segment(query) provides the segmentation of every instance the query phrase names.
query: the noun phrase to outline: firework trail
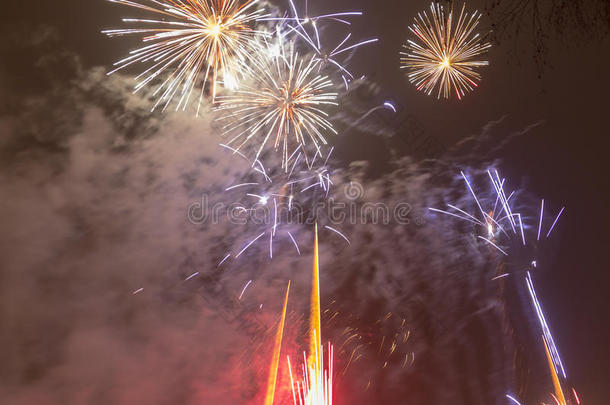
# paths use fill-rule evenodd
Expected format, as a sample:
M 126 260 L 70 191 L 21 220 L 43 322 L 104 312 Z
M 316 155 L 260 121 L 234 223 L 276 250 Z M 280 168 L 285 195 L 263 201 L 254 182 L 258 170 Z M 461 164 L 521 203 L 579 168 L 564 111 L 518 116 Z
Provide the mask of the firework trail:
M 492 247 L 504 256 L 509 256 L 511 250 L 516 252 L 523 247 L 527 247 L 531 241 L 527 236 L 527 231 L 533 228 L 524 223 L 524 215 L 520 212 L 515 211 L 517 191 L 506 191 L 506 178 L 501 178 L 497 170 L 486 170 L 491 186 L 491 193 L 483 198 L 477 195 L 470 179 L 462 172 L 460 173 L 465 184 L 476 205 L 476 211 L 470 213 L 453 204 L 447 204 L 447 209 L 428 208 L 430 211 L 447 215 L 468 222 L 477 228 L 475 233 L 477 238 Z M 544 198 L 541 202 L 540 214 L 536 223 L 536 242 L 550 237 L 564 211 L 565 207 L 560 210 L 546 232 L 544 232 Z M 536 259 L 532 258 L 531 266 L 536 267 Z
M 288 357 L 288 364 L 293 396 L 294 405 L 332 405 L 333 393 L 333 346 L 329 344 L 327 363 L 329 368 L 326 368 L 321 336 L 321 318 L 318 247 L 318 228 L 316 223 L 314 241 L 314 256 L 311 299 L 310 304 L 310 328 L 309 332 L 310 348 L 309 356 L 304 353 L 303 378 L 295 384 L 290 359 Z
M 542 341 L 544 345 L 547 358 L 549 364 L 549 368 L 551 372 L 555 393 L 554 398 L 556 402 L 560 405 L 566 405 L 566 401 L 561 384 L 555 369 L 555 365 L 547 343 L 546 338 L 543 337 Z
M 482 241 L 503 256 L 515 256 L 522 257 L 530 254 L 529 245 L 536 245 L 542 240 L 550 237 L 566 207 L 561 208 L 552 221 L 545 221 L 545 200 L 541 199 L 539 214 L 535 222 L 535 226 L 528 226 L 524 221 L 524 215 L 516 210 L 516 191 L 506 192 L 506 179 L 500 177 L 497 171 L 488 170 L 487 174 L 491 183 L 492 193 L 484 198 L 477 195 L 471 182 L 462 171 L 461 175 L 475 203 L 477 210 L 471 213 L 452 204 L 447 204 L 447 210 L 429 208 L 429 210 L 451 216 L 467 222 L 478 228 L 475 232 L 477 238 Z M 565 405 L 566 401 L 560 378 L 567 379 L 567 375 L 558 350 L 535 290 L 530 270 L 537 268 L 538 264 L 536 257 L 526 256 L 531 258 L 525 276 L 525 280 L 532 306 L 540 324 L 545 352 L 551 368 L 556 401 L 559 405 Z M 502 273 L 491 280 L 498 280 L 508 277 L 511 273 Z M 507 398 L 514 402 L 518 403 L 514 397 L 508 395 Z M 528 238 L 528 233 L 534 233 L 532 237 Z
M 530 295 L 532 305 L 539 321 L 542 332 L 541 336 L 552 379 L 554 390 L 553 398 L 558 405 L 564 405 L 568 404 L 563 386 L 567 383 L 567 375 L 556 345 L 537 295 L 530 272 L 526 274 L 526 280 L 528 291 Z M 575 389 L 573 387 L 571 391 L 576 403 L 581 404 Z M 554 221 L 553 226 L 557 223 Z
M 321 317 L 318 246 L 318 229 L 316 224 L 314 236 L 314 244 L 311 300 L 310 301 L 309 356 L 304 352 L 303 373 L 303 378 L 295 383 L 290 357 L 288 357 L 288 368 L 290 377 L 293 400 L 295 405 L 332 405 L 333 348 L 329 343 L 328 360 L 328 369 L 324 366 L 325 362 L 321 340 Z M 287 289 L 280 322 L 277 329 L 273 354 L 269 375 L 265 400 L 265 405 L 273 405 L 275 393 L 281 348 L 288 302 L 290 286 L 289 282 Z
M 358 316 L 349 312 L 349 310 L 343 311 L 332 304 L 338 304 L 335 300 L 324 312 L 325 316 L 324 321 L 327 327 L 334 330 L 333 339 L 336 343 L 336 352 L 342 358 L 346 359 L 345 363 L 340 366 L 340 376 L 346 376 L 350 371 L 352 365 L 361 362 L 366 362 L 372 365 L 365 369 L 353 370 L 359 374 L 353 377 L 366 383 L 363 389 L 367 390 L 371 387 L 372 376 L 375 372 L 392 367 L 406 368 L 412 366 L 415 361 L 415 355 L 410 344 L 411 331 L 405 319 L 392 312 L 386 314 L 365 327 L 355 326 L 361 322 Z M 372 375 L 365 376 L 367 370 Z
M 383 109 L 391 111 L 396 114 L 398 110 L 397 109 L 393 102 L 389 101 L 384 101 L 383 104 L 377 106 L 370 109 L 366 112 L 359 118 L 348 126 L 342 133 L 344 135 L 350 131 L 351 129 L 359 127 L 359 125 L 373 114 L 378 111 Z
M 230 95 L 218 97 L 219 105 L 216 110 L 224 114 L 218 121 L 227 123 L 223 126 L 223 133 L 229 136 L 228 145 L 240 150 L 249 142 L 255 142 L 259 144 L 255 159 L 257 161 L 270 140 L 272 140 L 274 149 L 282 151 L 282 169 L 289 170 L 290 158 L 298 149 L 307 154 L 306 146 L 311 144 L 315 153 L 327 143 L 325 136 L 328 132 L 336 134 L 333 124 L 328 120 L 329 114 L 325 109 L 331 106 L 336 106 L 337 93 L 332 91 L 333 83 L 326 77 L 317 72 L 319 61 L 314 57 L 301 57 L 295 49 L 293 43 L 287 44 L 282 41 L 270 42 L 265 37 L 255 45 L 257 50 L 248 62 L 240 65 L 245 77 L 237 90 Z
M 312 50 L 315 54 L 317 59 L 320 63 L 320 68 L 326 65 L 331 65 L 338 70 L 347 90 L 349 88 L 349 84 L 354 78 L 353 73 L 348 70 L 347 65 L 356 50 L 362 46 L 378 42 L 377 38 L 370 39 L 353 43 L 350 41 L 352 37 L 351 31 L 337 44 L 330 46 L 324 40 L 321 34 L 323 30 L 321 23 L 325 21 L 335 21 L 347 26 L 351 26 L 350 18 L 357 16 L 362 16 L 363 13 L 359 11 L 349 12 L 340 12 L 317 16 L 310 16 L 308 12 L 308 4 L 307 0 L 305 2 L 305 10 L 303 13 L 299 12 L 293 1 L 290 0 L 290 16 L 286 15 L 282 17 L 264 18 L 268 20 L 280 21 L 280 26 L 306 43 L 308 48 Z
M 507 398 L 515 404 L 517 405 L 521 405 L 521 403 L 515 398 L 511 395 L 507 394 L 506 397 Z
M 314 255 L 311 299 L 310 302 L 310 356 L 313 356 L 317 349 L 321 344 L 322 339 L 321 330 L 321 315 L 320 292 L 319 269 L 318 235 L 318 228 L 316 223 L 315 227 L 314 244 Z M 314 358 L 310 357 L 310 362 Z
M 157 99 L 152 110 L 163 104 L 164 111 L 175 97 L 177 101 L 176 110 L 186 108 L 196 87 L 200 87 L 198 115 L 206 85 L 210 85 L 212 101 L 216 98 L 217 84 L 220 78 L 224 79 L 225 84 L 234 82 L 237 78 L 236 61 L 245 58 L 254 51 L 251 45 L 253 38 L 258 34 L 264 34 L 252 28 L 255 22 L 266 15 L 263 8 L 259 8 L 259 0 L 170 0 L 106 0 L 141 10 L 156 17 L 152 18 L 126 18 L 122 21 L 129 24 L 137 24 L 136 28 L 115 29 L 103 31 L 107 36 L 141 35 L 145 46 L 130 52 L 129 56 L 115 63 L 116 68 L 107 74 L 109 75 L 135 64 L 143 64 L 148 67 L 136 77 L 137 83 L 135 93 L 147 86 L 157 86 L 153 94 Z M 158 78 L 161 84 L 155 84 Z
M 527 272 L 526 278 L 526 282 L 532 305 L 540 323 L 542 333 L 541 337 L 553 384 L 554 392 L 552 395 L 557 405 L 567 405 L 566 396 L 565 397 L 563 386 L 567 377 L 565 371 L 563 364 L 558 352 L 548 324 L 537 295 L 530 272 Z M 572 392 L 577 403 L 580 403 L 574 388 Z M 513 397 L 507 394 L 507 398 L 518 404 L 518 401 Z M 563 383 L 560 374 L 563 378 Z
M 276 335 L 273 356 L 269 374 L 269 377 L 267 387 L 267 393 L 265 399 L 264 405 L 273 405 L 276 388 L 278 370 L 279 368 L 280 355 L 282 344 L 287 308 L 290 289 L 290 281 L 287 287 L 281 318 Z
M 401 53 L 401 67 L 409 70 L 408 79 L 416 86 L 418 91 L 422 90 L 430 96 L 438 85 L 437 97 L 450 98 L 453 91 L 459 100 L 468 92 L 475 89 L 482 77 L 476 70 L 482 66 L 488 65 L 488 61 L 478 59 L 491 47 L 490 43 L 483 41 L 480 35 L 476 30 L 480 20 L 481 15 L 477 10 L 470 16 L 466 13 L 464 4 L 455 25 L 454 20 L 453 8 L 446 14 L 444 7 L 436 2 L 430 5 L 431 17 L 425 12 L 418 14 L 413 25 L 408 28 L 415 36 L 417 40 L 408 40 L 408 44 L 403 46 L 407 51 Z
M 528 271 L 526 278 L 527 287 L 530 295 L 533 306 L 541 326 L 545 348 L 552 360 L 554 374 L 561 374 L 565 380 L 567 377 L 564 367 L 546 319 L 534 288 L 533 281 L 530 273 Z

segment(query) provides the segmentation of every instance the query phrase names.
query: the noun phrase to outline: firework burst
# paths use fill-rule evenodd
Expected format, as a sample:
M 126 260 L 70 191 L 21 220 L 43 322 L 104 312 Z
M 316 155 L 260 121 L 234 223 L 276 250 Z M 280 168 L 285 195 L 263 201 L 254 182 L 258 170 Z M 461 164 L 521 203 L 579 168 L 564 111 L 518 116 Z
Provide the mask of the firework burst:
M 430 211 L 444 214 L 462 220 L 475 226 L 475 234 L 477 239 L 488 245 L 503 256 L 521 255 L 529 258 L 528 266 L 534 268 L 538 265 L 535 257 L 529 256 L 533 247 L 545 239 L 550 238 L 566 208 L 561 208 L 552 220 L 550 219 L 545 220 L 545 200 L 541 199 L 539 213 L 534 225 L 529 225 L 524 214 L 517 211 L 516 204 L 518 190 L 508 191 L 507 180 L 501 177 L 497 170 L 487 170 L 486 174 L 490 182 L 490 192 L 483 195 L 478 195 L 472 182 L 463 171 L 461 176 L 474 203 L 475 211 L 470 213 L 454 204 L 448 203 L 446 209 L 429 208 Z M 509 275 L 505 274 L 496 278 Z
M 116 68 L 108 73 L 111 74 L 132 65 L 141 64 L 148 66 L 137 78 L 136 92 L 154 83 L 158 77 L 161 81 L 153 92 L 157 100 L 152 110 L 162 105 L 165 110 L 174 98 L 178 99 L 176 109 L 185 109 L 196 87 L 200 87 L 199 106 L 204 95 L 206 84 L 209 84 L 212 98 L 214 100 L 219 78 L 234 81 L 236 61 L 243 58 L 252 51 L 250 44 L 258 32 L 252 27 L 256 20 L 265 16 L 263 8 L 258 8 L 259 0 L 139 0 L 107 0 L 111 2 L 142 10 L 154 16 L 150 19 L 122 19 L 127 24 L 137 24 L 137 28 L 118 29 L 103 31 L 107 36 L 141 35 L 145 46 L 130 52 L 129 56 L 115 63 Z
M 350 18 L 364 15 L 361 11 L 339 12 L 315 16 L 310 16 L 308 9 L 308 4 L 307 0 L 305 2 L 305 7 L 304 11 L 300 12 L 292 0 L 290 2 L 290 16 L 278 17 L 280 18 L 272 17 L 266 19 L 280 21 L 280 27 L 287 29 L 289 34 L 295 34 L 298 39 L 303 40 L 308 48 L 314 52 L 320 63 L 320 68 L 327 66 L 335 68 L 339 73 L 347 90 L 349 87 L 349 83 L 354 79 L 354 75 L 348 70 L 347 65 L 356 50 L 360 47 L 369 44 L 377 42 L 377 38 L 356 42 L 352 42 L 352 33 L 350 32 L 337 44 L 330 45 L 322 35 L 323 28 L 322 24 L 325 22 L 338 22 L 345 26 L 351 26 Z
M 418 14 L 413 25 L 408 28 L 416 36 L 416 40 L 408 40 L 408 44 L 404 46 L 407 51 L 401 53 L 401 67 L 409 70 L 408 78 L 416 87 L 429 95 L 438 87 L 437 97 L 450 98 L 453 92 L 459 100 L 468 92 L 474 90 L 477 86 L 482 77 L 476 70 L 482 66 L 488 65 L 488 61 L 478 59 L 492 46 L 484 41 L 476 30 L 480 20 L 481 14 L 476 11 L 470 16 L 465 11 L 465 3 L 462 8 L 456 23 L 454 23 L 453 9 L 447 14 L 441 4 L 431 3 L 431 17 L 425 11 Z
M 333 185 L 331 168 L 328 163 L 333 151 L 332 147 L 324 156 L 320 150 L 310 161 L 306 159 L 304 154 L 298 151 L 290 159 L 292 163 L 288 172 L 280 171 L 275 173 L 265 168 L 260 160 L 256 160 L 250 174 L 239 183 L 229 186 L 225 190 L 233 200 L 230 216 L 239 222 L 262 225 L 255 237 L 250 238 L 237 253 L 229 252 L 219 265 L 223 264 L 230 258 L 238 259 L 257 243 L 268 243 L 269 258 L 274 258 L 274 253 L 281 239 L 289 241 L 296 253 L 300 255 L 300 248 L 294 230 L 296 226 L 311 224 L 317 217 L 320 207 L 319 202 L 327 198 Z M 349 243 L 349 239 L 341 231 L 324 225 L 324 229 Z M 249 160 L 244 154 L 226 145 L 220 145 L 243 159 Z
M 491 192 L 481 195 L 477 194 L 471 180 L 461 171 L 461 177 L 465 183 L 469 194 L 474 202 L 474 211 L 470 212 L 459 207 L 455 204 L 447 204 L 447 209 L 428 208 L 430 211 L 444 214 L 461 220 L 473 225 L 475 237 L 503 257 L 519 257 L 517 271 L 521 271 L 523 267 L 527 268 L 525 272 L 527 286 L 543 329 L 553 356 L 556 361 L 557 371 L 565 375 L 551 335 L 539 305 L 536 300 L 530 273 L 539 266 L 535 254 L 535 248 L 545 239 L 550 237 L 566 208 L 561 208 L 552 220 L 545 220 L 545 200 L 541 199 L 539 213 L 535 220 L 535 225 L 529 225 L 524 214 L 518 212 L 516 207 L 518 191 L 507 191 L 507 180 L 501 177 L 497 170 L 486 170 L 491 186 Z M 494 280 L 509 277 L 510 273 L 497 275 Z
M 290 158 L 298 148 L 306 154 L 308 145 L 312 145 L 314 152 L 318 153 L 320 146 L 326 144 L 325 133 L 337 133 L 328 119 L 329 114 L 324 109 L 330 106 L 336 106 L 337 93 L 332 91 L 333 84 L 327 77 L 317 73 L 318 61 L 316 57 L 302 58 L 295 50 L 293 44 L 285 44 L 281 41 L 273 44 L 264 39 L 257 45 L 257 50 L 248 63 L 241 64 L 245 78 L 237 90 L 230 95 L 218 97 L 219 105 L 218 110 L 225 114 L 218 120 L 226 123 L 223 127 L 224 134 L 231 137 L 227 144 L 239 151 L 247 142 L 259 142 L 255 162 L 271 139 L 276 150 L 282 149 L 282 169 L 289 170 Z
M 487 174 L 491 183 L 492 192 L 482 198 L 474 190 L 472 183 L 462 171 L 461 175 L 476 206 L 475 211 L 470 213 L 454 204 L 447 204 L 447 210 L 430 208 L 431 211 L 445 214 L 467 222 L 475 226 L 475 236 L 503 256 L 514 256 L 527 258 L 527 263 L 519 262 L 518 272 L 525 266 L 525 282 L 530 301 L 534 312 L 539 322 L 544 351 L 548 360 L 555 392 L 554 399 L 558 405 L 566 405 L 566 398 L 563 385 L 566 383 L 567 375 L 556 344 L 536 292 L 531 272 L 538 267 L 538 261 L 535 256 L 531 256 L 534 247 L 544 240 L 550 237 L 566 208 L 562 207 L 552 219 L 545 220 L 545 199 L 540 202 L 539 214 L 535 219 L 535 224 L 528 226 L 522 213 L 516 211 L 516 203 L 517 191 L 507 192 L 506 179 L 502 178 L 496 170 L 488 170 Z M 498 280 L 510 276 L 511 272 L 497 275 L 493 280 Z M 518 399 L 510 395 L 506 395 L 508 399 L 519 405 Z M 573 391 L 575 399 L 578 400 L 577 394 Z

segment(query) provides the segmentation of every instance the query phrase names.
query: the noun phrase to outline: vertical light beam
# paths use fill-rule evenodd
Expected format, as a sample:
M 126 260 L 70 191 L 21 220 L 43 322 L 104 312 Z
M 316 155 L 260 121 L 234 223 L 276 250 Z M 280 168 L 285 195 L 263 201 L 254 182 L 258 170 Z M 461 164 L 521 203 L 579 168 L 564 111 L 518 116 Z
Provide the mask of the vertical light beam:
M 322 340 L 321 333 L 320 296 L 319 271 L 319 261 L 318 238 L 318 227 L 316 222 L 315 228 L 314 245 L 314 257 L 313 268 L 312 287 L 310 307 L 310 349 L 309 354 L 310 358 L 310 362 L 314 360 L 315 355 L 320 349 Z
M 273 405 L 276 387 L 280 356 L 287 308 L 291 282 L 289 281 L 286 292 L 282 314 L 276 335 L 275 344 L 269 375 L 266 395 L 264 405 Z
M 560 404 L 561 405 L 566 405 L 566 401 L 562 389 L 554 364 L 553 360 L 550 353 L 548 345 L 543 335 L 542 338 L 545 348 L 547 358 L 552 375 L 553 383 L 555 390 L 556 396 Z

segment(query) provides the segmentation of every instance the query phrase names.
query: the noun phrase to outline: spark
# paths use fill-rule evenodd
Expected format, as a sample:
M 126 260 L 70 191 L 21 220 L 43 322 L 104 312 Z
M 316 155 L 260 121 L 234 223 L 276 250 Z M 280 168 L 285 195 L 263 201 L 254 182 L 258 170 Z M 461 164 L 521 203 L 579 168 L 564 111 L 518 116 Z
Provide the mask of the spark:
M 481 15 L 477 10 L 470 16 L 465 11 L 465 3 L 462 8 L 456 23 L 454 24 L 453 8 L 447 14 L 443 6 L 437 3 L 432 3 L 430 7 L 431 17 L 425 11 L 418 14 L 413 25 L 408 28 L 417 37 L 403 46 L 407 51 L 401 53 L 401 67 L 409 70 L 408 78 L 416 87 L 418 91 L 422 90 L 429 95 L 433 93 L 438 85 L 437 98 L 450 98 L 453 91 L 459 100 L 468 92 L 473 90 L 478 86 L 481 76 L 476 69 L 488 65 L 488 61 L 479 59 L 491 47 L 490 43 L 483 41 L 480 34 L 476 31 Z
M 308 9 L 308 4 L 307 0 L 305 2 L 305 13 L 301 17 L 293 0 L 289 0 L 290 6 L 293 16 L 291 17 L 286 16 L 280 17 L 269 17 L 263 18 L 263 20 L 272 21 L 279 21 L 283 22 L 288 21 L 293 21 L 299 24 L 309 24 L 316 25 L 321 21 L 329 19 L 337 21 L 350 26 L 352 24 L 344 18 L 348 17 L 357 16 L 362 16 L 363 13 L 359 11 L 331 13 L 317 16 L 309 16 Z
M 521 231 L 521 237 L 523 246 L 527 245 L 526 244 L 525 234 L 524 233 L 522 219 L 520 214 L 516 214 L 518 215 L 519 223 L 519 227 Z
M 539 224 L 537 238 L 538 242 L 540 239 L 540 237 L 542 228 L 544 211 L 544 199 L 542 199 L 541 202 L 541 206 L 539 220 Z
M 268 234 L 268 249 L 270 258 L 274 257 L 274 243 L 279 237 L 287 235 L 294 246 L 298 255 L 302 253 L 295 237 L 287 228 L 291 225 L 304 223 L 302 216 L 308 208 L 316 210 L 316 195 L 322 193 L 327 196 L 333 184 L 331 177 L 331 168 L 327 165 L 334 148 L 330 148 L 327 154 L 319 150 L 315 157 L 321 157 L 310 162 L 301 158 L 302 154 L 298 153 L 294 161 L 291 171 L 287 174 L 283 171 L 269 175 L 260 161 L 256 161 L 256 165 L 252 170 L 252 175 L 258 177 L 260 181 L 252 181 L 226 187 L 225 191 L 239 196 L 232 205 L 241 213 L 251 214 L 260 212 L 264 217 L 263 223 L 265 227 L 264 231 L 250 241 L 235 258 L 239 258 L 248 248 Z M 239 154 L 242 159 L 250 161 L 245 155 Z M 261 217 L 257 218 L 259 225 Z
M 302 58 L 296 51 L 293 44 L 286 45 L 282 42 L 272 44 L 266 38 L 257 42 L 256 49 L 246 63 L 240 65 L 245 77 L 244 81 L 236 91 L 229 95 L 217 97 L 219 104 L 216 110 L 224 114 L 217 120 L 223 122 L 223 133 L 231 138 L 226 144 L 235 146 L 235 150 L 240 150 L 248 143 L 257 139 L 258 146 L 254 161 L 258 160 L 262 152 L 271 139 L 275 150 L 282 149 L 282 168 L 288 171 L 289 153 L 297 149 L 304 150 L 311 143 L 316 151 L 328 142 L 325 137 L 327 133 L 337 134 L 326 110 L 330 106 L 336 106 L 337 93 L 332 91 L 333 83 L 326 77 L 317 73 L 318 62 L 315 57 Z
M 135 290 L 132 294 L 132 295 L 136 295 L 144 291 L 144 288 L 142 288 Z
M 395 113 L 397 112 L 397 110 L 395 106 L 391 102 L 387 101 L 385 102 L 384 102 L 383 106 L 391 110 Z
M 254 194 L 246 194 L 249 196 L 257 198 L 260 205 L 265 206 L 268 204 L 269 198 L 270 197 L 265 196 L 261 196 Z
M 537 315 L 542 329 L 546 347 L 548 348 L 549 354 L 552 360 L 555 372 L 561 373 L 564 378 L 567 378 L 563 364 L 556 346 L 544 313 L 542 309 L 535 290 L 531 274 L 528 272 L 526 276 L 526 282 L 528 290 L 529 291 L 533 306 Z
M 452 204 L 446 204 L 451 211 L 447 211 L 431 208 L 430 210 L 460 219 L 481 228 L 475 232 L 486 232 L 488 236 L 476 235 L 477 238 L 484 241 L 506 256 L 518 256 L 524 254 L 523 247 L 529 247 L 524 229 L 530 229 L 536 238 L 530 238 L 536 246 L 539 242 L 545 227 L 545 199 L 541 200 L 538 217 L 532 220 L 536 222 L 527 228 L 523 222 L 524 215 L 514 211 L 516 191 L 510 192 L 507 196 L 506 187 L 506 180 L 501 178 L 497 170 L 488 170 L 487 173 L 492 185 L 491 194 L 482 198 L 478 197 L 468 177 L 462 171 L 461 175 L 471 196 L 476 204 L 475 212 L 471 214 Z M 558 350 L 535 290 L 531 273 L 526 271 L 525 282 L 533 309 L 538 319 L 542 333 L 544 347 L 551 369 L 555 391 L 555 402 L 559 405 L 567 404 L 563 391 L 562 380 L 567 378 L 566 372 Z M 566 207 L 562 207 L 545 235 L 550 236 Z M 537 260 L 527 255 L 527 267 L 534 269 L 540 266 Z M 496 280 L 510 276 L 512 273 L 504 273 L 491 280 Z M 484 208 L 488 206 L 489 202 L 496 200 L 488 214 Z M 518 403 L 514 398 L 506 396 L 514 402 Z M 502 236 L 506 236 L 506 240 L 502 240 Z M 529 253 L 529 248 L 524 251 Z
M 221 267 L 231 256 L 231 254 L 227 254 L 219 263 L 217 267 Z
M 559 219 L 563 213 L 565 209 L 565 207 L 562 207 L 560 211 L 556 217 L 546 236 L 548 238 L 552 232 Z
M 494 235 L 495 234 L 493 225 L 490 223 L 488 223 L 488 235 L 489 237 L 493 237 Z
M 463 171 L 462 170 L 461 174 L 465 182 L 477 205 L 483 216 L 485 216 L 485 212 L 482 208 L 478 198 L 477 197 L 468 179 L 465 175 Z
M 429 208 L 430 211 L 454 217 L 482 228 L 477 238 L 492 246 L 504 255 L 509 256 L 512 250 L 518 249 L 520 244 L 526 247 L 528 243 L 525 232 L 526 227 L 522 220 L 523 214 L 514 211 L 516 191 L 512 191 L 507 196 L 506 187 L 506 179 L 501 178 L 497 170 L 486 170 L 492 186 L 490 195 L 486 196 L 485 201 L 496 201 L 492 206 L 488 203 L 484 204 L 475 191 L 469 179 L 464 172 L 460 173 L 469 193 L 474 200 L 478 212 L 469 213 L 453 204 L 447 204 L 448 210 Z M 537 234 L 536 240 L 539 241 L 543 231 L 545 203 L 543 198 L 536 224 Z M 565 209 L 565 207 L 559 211 L 547 233 L 547 238 L 551 233 Z M 534 259 L 532 266 L 536 268 Z M 490 209 L 484 209 L 484 205 Z
M 364 114 L 357 120 L 352 123 L 343 133 L 344 136 L 350 129 L 357 127 L 365 120 L 371 115 L 377 111 L 385 109 L 392 111 L 395 113 L 397 112 L 396 107 L 390 101 L 386 101 L 382 104 L 372 108 Z
M 439 209 L 433 208 L 428 208 L 429 212 L 430 211 L 436 212 L 451 216 L 470 222 L 474 224 L 482 225 L 481 221 L 476 220 L 472 220 L 450 212 Z
M 247 157 L 242 153 L 236 149 L 224 144 L 219 144 L 219 146 L 228 150 L 241 157 L 245 159 L 247 159 Z
M 572 389 L 572 392 L 577 403 L 579 405 L 581 404 L 580 400 L 576 391 L 573 387 Z
M 521 403 L 516 399 L 512 396 L 508 394 L 506 394 L 506 397 L 509 399 L 517 405 L 521 405 Z
M 178 99 L 176 110 L 186 108 L 196 87 L 200 87 L 198 114 L 206 85 L 210 84 L 212 101 L 216 98 L 217 84 L 220 78 L 229 79 L 232 86 L 235 79 L 236 61 L 248 57 L 252 52 L 251 41 L 257 34 L 265 35 L 252 27 L 257 20 L 265 17 L 264 8 L 258 8 L 259 0 L 154 0 L 107 0 L 157 15 L 158 19 L 122 19 L 126 24 L 136 23 L 138 27 L 103 31 L 107 36 L 141 35 L 145 46 L 130 52 L 129 56 L 115 63 L 116 68 L 107 74 L 109 75 L 135 64 L 143 64 L 148 67 L 137 77 L 135 93 L 154 83 L 155 79 L 161 78 L 161 83 L 156 88 L 153 95 L 158 98 L 152 110 L 163 104 L 164 111 L 174 98 Z M 199 79 L 203 74 L 203 82 Z
M 403 368 L 409 367 L 409 362 L 414 361 L 414 355 L 408 348 L 407 342 L 410 336 L 410 332 L 406 320 L 392 312 L 388 312 L 376 320 L 373 324 L 373 328 L 368 327 L 364 329 L 351 326 L 339 326 L 343 325 L 350 325 L 360 319 L 359 315 L 329 308 L 324 312 L 333 316 L 325 316 L 326 322 L 340 322 L 333 329 L 343 329 L 340 338 L 340 343 L 336 344 L 337 352 L 348 360 L 341 365 L 341 375 L 347 375 L 350 365 L 363 360 L 367 364 L 366 371 L 372 371 L 375 367 L 371 363 L 376 362 L 378 367 L 383 368 L 398 365 Z M 360 373 L 364 370 L 361 368 L 355 372 Z M 340 317 L 345 318 L 341 322 Z M 365 377 L 360 374 L 360 378 Z
M 253 280 L 249 280 L 244 287 L 241 292 L 239 296 L 238 300 L 240 300 L 242 299 L 245 292 L 248 287 L 252 284 Z
M 236 258 L 238 258 L 252 245 L 263 236 L 264 236 L 265 232 L 263 232 L 247 244 L 236 256 Z
M 290 357 L 288 357 L 288 365 L 292 388 L 294 405 L 332 405 L 333 401 L 333 379 L 334 367 L 333 369 L 334 349 L 329 343 L 326 358 L 324 356 L 324 351 L 322 346 L 317 347 L 313 358 L 308 359 L 304 354 L 304 364 L 302 368 L 303 377 L 300 381 L 294 382 L 295 378 L 292 371 L 292 367 Z M 324 367 L 326 362 L 329 367 Z
M 318 38 L 316 43 L 313 42 L 311 38 L 304 29 L 300 30 L 296 27 L 288 25 L 290 28 L 309 45 L 311 49 L 315 52 L 317 61 L 320 62 L 320 67 L 325 66 L 330 66 L 336 68 L 339 72 L 347 90 L 349 89 L 349 83 L 354 79 L 354 75 L 347 67 L 347 63 L 351 57 L 347 57 L 345 61 L 340 61 L 338 57 L 348 51 L 354 51 L 360 47 L 378 42 L 377 38 L 366 40 L 350 45 L 346 45 L 351 37 L 351 32 L 331 51 L 326 51 L 319 42 L 319 30 L 315 31 Z M 303 26 L 298 27 L 303 28 Z
M 336 229 L 329 226 L 325 226 L 325 228 L 333 232 L 334 232 L 343 238 L 348 244 L 348 245 L 352 245 L 351 244 L 348 238 L 342 233 Z
M 299 256 L 301 253 L 298 245 L 295 239 L 291 233 L 289 232 L 287 232 L 295 247 Z
M 518 231 L 513 225 L 513 216 L 521 214 L 513 214 L 510 202 L 511 197 L 513 193 L 507 198 L 504 189 L 505 180 L 493 177 L 490 170 L 487 171 L 491 182 L 493 192 L 495 193 L 494 204 L 490 206 L 486 205 L 489 209 L 483 209 L 483 203 L 475 191 L 469 179 L 463 171 L 459 173 L 466 185 L 468 191 L 475 203 L 478 212 L 469 213 L 454 204 L 446 204 L 450 211 L 434 208 L 429 208 L 430 211 L 439 213 L 457 218 L 482 228 L 479 235 L 477 237 L 495 248 L 504 255 L 509 255 L 499 244 L 498 237 L 502 235 L 510 237 L 507 231 L 510 227 L 513 231 L 513 236 L 517 235 Z M 500 217 L 502 211 L 506 212 L 506 216 Z M 501 209 L 498 209 L 499 202 Z M 522 225 L 520 231 L 523 232 Z
M 189 276 L 184 280 L 185 282 L 190 280 L 199 275 L 200 273 L 198 272 L 197 272 L 193 273 L 193 274 Z
M 499 251 L 506 256 L 508 256 L 508 253 L 507 253 L 497 245 L 495 243 L 488 239 L 479 235 L 478 237 L 494 247 Z
M 225 191 L 229 191 L 237 188 L 251 186 L 255 185 L 259 185 L 259 183 L 244 183 L 236 185 L 227 188 Z

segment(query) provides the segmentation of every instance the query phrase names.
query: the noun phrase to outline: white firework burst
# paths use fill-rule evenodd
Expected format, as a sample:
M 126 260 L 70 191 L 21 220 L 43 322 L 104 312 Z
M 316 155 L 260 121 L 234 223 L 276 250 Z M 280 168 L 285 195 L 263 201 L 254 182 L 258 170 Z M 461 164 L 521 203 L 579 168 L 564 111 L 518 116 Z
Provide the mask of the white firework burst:
M 238 150 L 251 141 L 258 143 L 255 162 L 271 140 L 275 149 L 282 151 L 282 166 L 287 172 L 291 155 L 300 148 L 306 155 L 308 145 L 317 153 L 321 145 L 327 144 L 326 133 L 337 133 L 329 119 L 328 108 L 337 105 L 337 93 L 333 91 L 334 85 L 329 78 L 318 73 L 319 60 L 314 56 L 302 58 L 296 50 L 293 43 L 286 44 L 282 41 L 270 42 L 265 38 L 257 42 L 257 52 L 246 62 L 240 66 L 245 78 L 235 91 L 228 95 L 218 97 L 219 105 L 216 109 L 224 114 L 218 120 L 226 123 L 223 127 L 224 134 L 230 137 L 227 144 Z
M 252 26 L 257 20 L 266 16 L 263 9 L 259 7 L 259 0 L 107 0 L 112 2 L 138 9 L 156 17 L 147 19 L 143 18 L 127 18 L 122 21 L 129 24 L 137 24 L 137 28 L 115 29 L 102 32 L 109 36 L 141 35 L 145 46 L 130 52 L 129 56 L 115 63 L 116 67 L 110 74 L 136 64 L 145 64 L 145 70 L 137 76 L 136 92 L 148 86 L 152 86 L 156 79 L 162 80 L 153 93 L 158 99 L 152 110 L 162 105 L 165 110 L 174 98 L 178 99 L 176 109 L 186 109 L 195 87 L 200 87 L 199 105 L 204 95 L 206 84 L 210 86 L 212 100 L 214 100 L 219 79 L 235 78 L 234 71 L 238 60 L 245 57 L 252 52 L 251 41 L 258 34 L 263 34 Z

